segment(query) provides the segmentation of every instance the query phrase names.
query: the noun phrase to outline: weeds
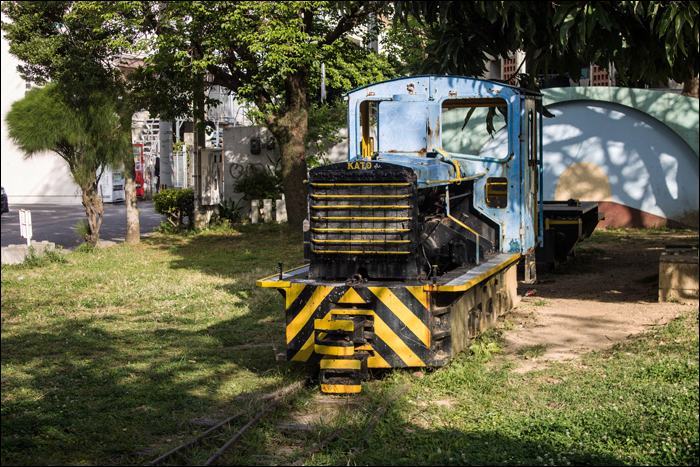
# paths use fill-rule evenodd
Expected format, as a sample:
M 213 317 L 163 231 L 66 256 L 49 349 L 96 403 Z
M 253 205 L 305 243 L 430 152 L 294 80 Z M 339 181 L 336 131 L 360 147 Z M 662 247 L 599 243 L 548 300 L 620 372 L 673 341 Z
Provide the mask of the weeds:
M 87 237 L 91 234 L 90 227 L 84 219 L 80 219 L 76 224 L 71 230 L 78 236 L 79 240 L 85 241 Z
M 74 251 L 78 253 L 83 253 L 85 254 L 94 252 L 98 248 L 86 242 L 84 242 L 75 249 Z
M 544 355 L 546 350 L 547 346 L 546 344 L 535 344 L 537 345 L 526 346 L 519 349 L 516 353 L 524 358 L 531 359 L 538 358 Z
M 27 255 L 22 263 L 22 267 L 33 268 L 45 267 L 50 264 L 63 264 L 68 262 L 61 251 L 63 247 L 59 246 L 56 249 L 52 248 L 47 248 L 42 252 L 37 252 L 33 246 L 29 246 Z

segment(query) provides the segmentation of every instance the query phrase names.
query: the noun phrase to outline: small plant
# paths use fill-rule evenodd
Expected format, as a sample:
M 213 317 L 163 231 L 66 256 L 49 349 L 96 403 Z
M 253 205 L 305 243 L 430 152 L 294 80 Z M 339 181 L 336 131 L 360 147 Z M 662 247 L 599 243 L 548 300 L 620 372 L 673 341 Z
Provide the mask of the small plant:
M 232 199 L 230 199 L 219 204 L 219 210 L 217 218 L 219 223 L 226 221 L 230 224 L 240 222 L 244 219 L 241 215 L 243 199 L 242 197 L 238 202 L 234 203 Z
M 492 355 L 501 353 L 502 351 L 500 346 L 494 342 L 479 341 L 472 344 L 469 349 L 476 358 L 484 360 L 488 360 Z
M 514 323 L 511 322 L 507 319 L 505 319 L 503 326 L 504 329 L 509 330 L 513 330 L 515 327 Z
M 96 247 L 86 242 L 85 242 L 75 249 L 75 252 L 82 253 L 91 253 L 95 251 Z
M 59 250 L 63 249 L 59 245 L 58 249 L 47 249 L 42 252 L 37 252 L 31 245 L 28 250 L 28 253 L 22 264 L 27 267 L 31 268 L 38 267 L 43 267 L 53 263 L 63 264 L 68 262 Z
M 177 230 L 170 222 L 162 221 L 161 222 L 158 226 L 154 228 L 154 232 L 165 234 L 170 234 L 175 233 L 178 231 Z
M 536 345 L 521 347 L 516 353 L 526 359 L 532 359 L 541 357 L 545 353 L 547 346 L 546 344 L 536 344 Z
M 85 241 L 90 234 L 90 227 L 84 219 L 80 219 L 76 224 L 71 230 L 78 236 L 80 240 Z
M 547 300 L 540 298 L 541 299 L 536 299 L 536 300 L 532 302 L 533 306 L 542 307 L 548 306 L 549 304 L 547 301 Z
M 194 193 L 193 189 L 178 190 L 174 189 L 165 189 L 153 196 L 155 212 L 167 216 L 167 219 L 177 231 L 184 228 L 184 217 L 188 217 L 188 226 L 193 225 L 194 209 Z
M 282 184 L 281 170 L 277 168 L 277 163 L 274 168 L 266 166 L 249 165 L 243 173 L 234 184 L 233 189 L 235 193 L 243 193 L 243 199 L 249 201 L 258 199 L 271 199 L 275 201 L 283 191 Z

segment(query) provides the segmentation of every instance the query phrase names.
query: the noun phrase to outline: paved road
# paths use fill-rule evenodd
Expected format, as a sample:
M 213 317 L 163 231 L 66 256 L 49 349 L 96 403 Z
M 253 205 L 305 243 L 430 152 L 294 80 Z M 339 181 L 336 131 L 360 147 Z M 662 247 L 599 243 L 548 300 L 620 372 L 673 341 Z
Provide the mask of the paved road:
M 31 209 L 33 230 L 33 240 L 40 241 L 47 240 L 63 247 L 67 250 L 72 250 L 82 242 L 72 230 L 80 219 L 85 220 L 85 211 L 82 205 L 73 206 L 41 204 L 25 205 L 10 204 L 10 213 L 2 213 L 1 228 L 1 246 L 5 247 L 11 244 L 26 244 L 26 240 L 21 237 L 20 232 L 18 209 Z M 126 230 L 126 203 L 104 204 L 104 216 L 100 231 L 100 239 L 119 243 L 124 241 Z M 147 236 L 166 218 L 153 212 L 153 201 L 138 202 L 138 207 L 141 212 L 139 216 L 141 237 Z

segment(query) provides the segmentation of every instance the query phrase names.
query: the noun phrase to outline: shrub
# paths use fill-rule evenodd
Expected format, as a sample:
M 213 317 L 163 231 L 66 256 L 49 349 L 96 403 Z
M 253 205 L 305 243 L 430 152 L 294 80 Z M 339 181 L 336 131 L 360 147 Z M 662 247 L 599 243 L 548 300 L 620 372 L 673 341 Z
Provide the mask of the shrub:
M 232 224 L 233 223 L 241 222 L 244 219 L 241 215 L 243 198 L 237 202 L 235 204 L 232 199 L 227 200 L 229 201 L 224 201 L 219 204 L 218 216 L 217 218 L 218 222 L 227 221 Z
M 75 249 L 74 251 L 78 253 L 90 253 L 94 252 L 97 248 L 89 243 L 85 242 Z
M 161 191 L 153 196 L 155 212 L 166 216 L 168 221 L 177 229 L 182 229 L 184 217 L 188 216 L 188 226 L 192 225 L 194 210 L 194 193 L 193 189 L 178 190 L 172 189 L 167 189 Z
M 71 230 L 78 236 L 80 240 L 86 241 L 91 232 L 88 224 L 84 219 L 80 219 L 76 224 Z M 97 238 L 99 239 L 99 234 L 97 234 Z
M 244 199 L 248 201 L 264 199 L 269 199 L 276 200 L 283 191 L 280 171 L 269 168 L 264 168 L 254 165 L 249 165 L 243 173 L 234 184 L 234 192 L 244 194 Z
M 60 251 L 61 247 L 59 245 L 58 249 L 48 248 L 41 252 L 37 252 L 31 245 L 28 250 L 28 253 L 22 264 L 26 267 L 32 268 L 37 267 L 42 267 L 52 263 L 64 264 L 68 262 Z

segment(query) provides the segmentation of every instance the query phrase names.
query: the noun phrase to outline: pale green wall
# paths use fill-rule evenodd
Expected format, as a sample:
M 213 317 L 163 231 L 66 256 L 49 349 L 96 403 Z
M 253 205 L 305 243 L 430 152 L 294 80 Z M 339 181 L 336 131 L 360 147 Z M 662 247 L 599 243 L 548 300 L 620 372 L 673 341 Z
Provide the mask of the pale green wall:
M 630 107 L 645 113 L 665 124 L 676 133 L 689 145 L 696 155 L 700 156 L 699 115 L 699 99 L 666 92 L 610 87 L 570 87 L 568 88 L 552 88 L 541 90 L 544 97 L 544 105 L 575 100 L 607 101 Z

